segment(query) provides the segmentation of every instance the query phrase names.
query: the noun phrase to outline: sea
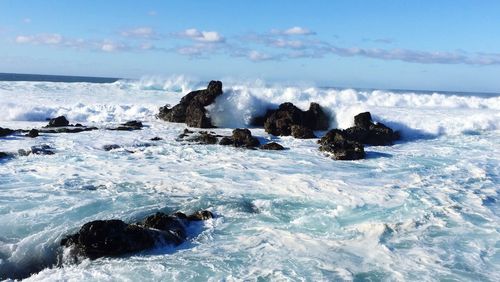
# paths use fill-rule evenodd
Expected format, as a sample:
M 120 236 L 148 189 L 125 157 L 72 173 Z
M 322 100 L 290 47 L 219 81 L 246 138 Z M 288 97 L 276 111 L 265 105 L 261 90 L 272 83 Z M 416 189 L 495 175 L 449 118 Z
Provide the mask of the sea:
M 156 119 L 158 108 L 167 104 L 174 105 L 189 91 L 205 88 L 208 82 L 180 76 L 127 79 L 0 74 L 0 127 L 27 129 L 45 127 L 48 118 L 64 115 L 72 122 L 101 128 L 94 131 L 71 134 L 43 134 L 36 139 L 16 135 L 0 138 L 0 151 L 10 153 L 36 145 L 46 144 L 56 149 L 55 155 L 33 155 L 0 160 L 0 279 L 25 279 L 29 281 L 500 281 L 500 94 L 405 90 L 360 89 L 281 84 L 263 81 L 222 80 L 224 93 L 207 109 L 219 135 L 229 135 L 234 128 L 248 128 L 262 142 L 275 141 L 286 147 L 284 151 L 249 150 L 217 145 L 197 145 L 175 140 L 187 126 Z M 73 262 L 59 245 L 62 237 L 77 232 L 85 222 L 101 219 L 119 219 L 132 223 L 158 211 L 190 213 L 202 209 L 210 210 L 215 216 L 189 232 L 187 242 L 177 247 L 165 246 L 125 256 Z M 330 128 L 346 128 L 353 125 L 353 115 L 369 110 L 374 120 L 399 131 L 403 139 L 390 146 L 366 146 L 367 159 L 353 161 L 336 161 L 318 151 L 317 139 L 303 140 L 269 135 L 261 128 L 253 128 L 249 125 L 252 118 L 284 102 L 291 102 L 305 111 L 311 102 L 318 102 L 331 117 Z M 146 125 L 142 130 L 126 132 L 104 129 L 129 120 L 140 120 Z M 118 144 L 120 149 L 105 152 L 103 145 Z M 152 137 L 162 137 L 161 141 L 151 142 Z

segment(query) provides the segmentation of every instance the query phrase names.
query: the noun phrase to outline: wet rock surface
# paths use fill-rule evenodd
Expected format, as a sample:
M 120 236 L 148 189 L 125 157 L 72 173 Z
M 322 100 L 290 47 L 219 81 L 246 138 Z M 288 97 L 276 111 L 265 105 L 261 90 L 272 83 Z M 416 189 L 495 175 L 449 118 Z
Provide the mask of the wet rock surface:
M 69 122 L 66 118 L 65 116 L 58 116 L 58 117 L 50 119 L 49 122 L 49 124 L 45 127 L 64 127 L 69 126 Z
M 55 149 L 49 145 L 43 144 L 44 145 L 39 145 L 33 146 L 29 149 L 28 150 L 22 149 L 18 150 L 18 154 L 21 156 L 29 156 L 30 154 L 41 155 L 54 155 L 55 153 Z
M 109 130 L 124 131 L 141 130 L 144 126 L 141 121 L 133 120 L 134 121 L 129 121 L 118 126 L 113 128 L 109 128 Z
M 331 154 L 332 158 L 339 160 L 356 160 L 365 158 L 364 146 L 360 143 L 349 139 L 342 130 L 337 129 L 333 129 L 318 141 L 320 145 L 319 150 L 327 153 Z
M 213 103 L 217 97 L 223 94 L 222 89 L 222 83 L 219 81 L 212 81 L 208 84 L 207 89 L 190 92 L 181 99 L 180 103 L 171 108 L 170 105 L 166 105 L 160 108 L 157 117 L 166 121 L 180 123 L 186 123 L 189 127 L 204 128 L 213 128 L 210 118 L 206 115 L 206 111 L 205 107 Z
M 221 145 L 226 145 L 224 146 L 230 145 L 236 147 L 254 148 L 260 146 L 260 142 L 257 138 L 252 136 L 251 131 L 248 129 L 241 129 L 237 128 L 239 129 L 234 129 L 232 133 L 232 136 L 222 138 L 220 142 L 218 143 Z
M 31 129 L 26 135 L 26 136 L 31 138 L 35 138 L 39 136 L 39 130 L 35 129 Z
M 13 130 L 8 128 L 4 128 L 0 127 L 0 137 L 2 137 L 14 134 L 16 132 Z
M 83 256 L 92 259 L 108 256 L 113 257 L 142 251 L 150 249 L 156 246 L 168 245 L 172 245 L 176 246 L 184 242 L 187 238 L 186 228 L 191 222 L 213 218 L 213 214 L 208 211 L 200 211 L 188 216 L 182 213 L 175 213 L 171 215 L 159 212 L 146 218 L 142 221 L 132 224 L 128 224 L 120 220 L 115 219 L 109 220 L 97 220 L 84 224 L 77 233 L 68 236 L 61 240 L 60 245 L 72 248 L 72 256 Z
M 224 136 L 218 135 L 214 132 L 202 131 L 195 132 L 188 129 L 185 129 L 182 134 L 178 135 L 177 141 L 185 141 L 190 143 L 203 144 L 217 144 L 218 142 L 218 138 Z
M 303 111 L 301 110 L 291 103 L 287 102 L 280 105 L 278 109 L 274 110 L 269 110 L 264 117 L 260 117 L 254 118 L 253 123 L 258 125 L 264 118 L 264 127 L 266 132 L 278 136 L 288 136 L 293 135 L 292 128 L 294 126 L 298 126 L 295 131 L 296 138 L 315 138 L 312 131 L 317 130 L 327 130 L 329 126 L 329 118 L 318 103 L 311 103 L 308 111 Z
M 266 144 L 265 144 L 259 147 L 259 149 L 264 150 L 285 150 L 285 148 L 281 145 L 275 142 L 271 142 Z

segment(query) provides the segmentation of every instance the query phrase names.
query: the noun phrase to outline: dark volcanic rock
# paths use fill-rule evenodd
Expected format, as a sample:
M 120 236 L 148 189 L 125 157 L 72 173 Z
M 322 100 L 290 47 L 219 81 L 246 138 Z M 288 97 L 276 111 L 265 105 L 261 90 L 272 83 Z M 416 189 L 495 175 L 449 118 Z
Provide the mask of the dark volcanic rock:
M 284 150 L 285 148 L 281 145 L 275 142 L 271 142 L 266 144 L 265 144 L 259 147 L 259 149 L 266 150 Z
M 39 136 L 39 131 L 36 129 L 31 129 L 26 136 L 28 137 L 35 138 Z
M 319 150 L 332 154 L 332 157 L 337 160 L 352 160 L 363 159 L 365 155 L 363 144 L 355 141 L 349 140 L 343 130 L 333 129 L 318 141 L 320 145 Z
M 10 135 L 14 133 L 15 131 L 11 129 L 5 128 L 0 127 L 0 137 L 2 137 Z
M 93 259 L 105 256 L 118 256 L 150 249 L 157 245 L 179 245 L 187 239 L 186 227 L 192 221 L 205 220 L 213 217 L 209 211 L 201 211 L 188 216 L 182 213 L 177 213 L 169 215 L 159 212 L 146 218 L 141 222 L 133 224 L 128 224 L 120 220 L 97 220 L 84 224 L 76 234 L 70 235 L 61 240 L 61 246 L 73 247 L 74 255 L 79 256 L 83 256 Z
M 181 99 L 180 103 L 171 108 L 170 105 L 166 105 L 159 110 L 158 118 L 171 122 L 184 123 L 191 127 L 206 128 L 212 128 L 211 119 L 207 117 L 205 107 L 213 103 L 217 97 L 223 94 L 222 89 L 222 83 L 219 81 L 211 81 L 207 87 L 207 89 L 190 92 Z
M 104 145 L 103 148 L 105 151 L 110 151 L 112 150 L 121 148 L 122 147 L 116 144 L 107 144 L 109 145 Z
M 219 143 L 221 145 L 231 145 L 235 147 L 239 147 L 254 148 L 260 146 L 260 143 L 257 138 L 253 137 L 250 130 L 246 129 L 239 129 L 239 128 L 233 130 L 232 135 L 231 137 L 223 137 Z
M 99 128 L 95 127 L 80 127 L 66 126 L 68 127 L 63 127 L 45 128 L 39 129 L 39 132 L 44 133 L 77 133 L 87 131 L 97 130 Z
M 314 133 L 310 128 L 300 125 L 292 125 L 291 128 L 291 135 L 295 138 L 302 139 L 306 139 L 317 138 L 314 134 Z
M 269 110 L 266 114 L 264 125 L 266 132 L 278 136 L 287 136 L 292 135 L 292 126 L 300 126 L 303 128 L 307 128 L 311 132 L 314 130 L 327 130 L 329 126 L 329 119 L 318 103 L 311 103 L 309 110 L 304 112 L 291 103 L 282 103 L 277 110 Z M 296 130 L 297 136 L 310 136 L 308 137 L 301 137 L 304 138 L 315 138 L 313 134 L 300 134 Z M 261 118 L 254 118 L 253 122 L 258 123 L 263 119 Z M 305 133 L 303 129 L 300 130 Z
M 354 117 L 355 126 L 344 130 L 346 137 L 351 140 L 361 143 L 369 145 L 391 145 L 395 140 L 399 139 L 399 134 L 395 132 L 390 128 L 381 123 L 374 123 L 371 118 L 371 114 L 369 112 L 365 112 L 359 114 Z
M 55 154 L 54 150 L 56 150 L 48 145 L 38 145 L 36 146 L 32 146 L 31 148 L 31 152 L 32 154 L 43 155 L 51 155 Z
M 151 141 L 160 141 L 164 139 L 160 137 L 159 137 L 154 137 L 149 140 Z
M 58 116 L 60 117 L 53 118 L 49 120 L 49 124 L 45 127 L 60 127 L 69 126 L 69 122 L 66 118 L 65 116 Z
M 2 159 L 12 157 L 12 155 L 8 153 L 2 152 L 0 152 L 0 159 Z
M 133 121 L 129 121 L 120 125 L 120 126 L 113 128 L 108 129 L 110 130 L 125 131 L 140 130 L 143 126 L 142 122 L 135 120 Z
M 217 144 L 219 135 L 217 135 L 213 132 L 202 131 L 196 132 L 191 131 L 187 129 L 185 129 L 183 133 L 179 135 L 178 139 L 176 140 L 180 141 L 184 141 L 201 144 Z

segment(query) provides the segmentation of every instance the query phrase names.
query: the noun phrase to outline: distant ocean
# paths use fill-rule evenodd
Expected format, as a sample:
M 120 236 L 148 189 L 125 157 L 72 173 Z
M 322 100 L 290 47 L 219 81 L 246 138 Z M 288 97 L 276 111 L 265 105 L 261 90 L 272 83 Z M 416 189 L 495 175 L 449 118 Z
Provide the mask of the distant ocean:
M 177 104 L 187 92 L 206 87 L 208 81 L 193 81 L 181 76 L 164 78 L 146 77 L 137 80 L 109 78 L 0 74 L 0 127 L 19 129 L 39 128 L 47 124 L 46 118 L 64 115 L 73 123 L 95 126 L 100 130 L 70 134 L 43 134 L 35 139 L 16 135 L 0 138 L 0 150 L 16 157 L 0 160 L 0 279 L 25 278 L 29 281 L 78 280 L 241 281 L 500 281 L 500 94 L 407 90 L 351 89 L 329 87 L 282 85 L 260 81 L 251 82 L 223 81 L 224 94 L 206 109 L 217 128 L 210 129 L 221 135 L 230 135 L 234 128 L 248 128 L 262 142 L 278 142 L 288 149 L 283 151 L 250 150 L 216 145 L 201 145 L 176 141 L 187 125 L 155 119 L 160 106 Z M 75 265 L 60 245 L 62 237 L 77 232 L 85 222 L 101 219 L 120 219 L 126 222 L 135 222 L 158 211 L 190 213 L 202 209 L 209 209 L 216 216 L 188 230 L 188 241 L 177 247 L 163 245 L 149 251 L 118 257 L 87 260 Z M 367 159 L 353 161 L 336 161 L 318 151 L 317 139 L 299 139 L 269 135 L 263 129 L 250 127 L 250 119 L 288 101 L 305 110 L 312 101 L 319 103 L 329 115 L 331 128 L 347 128 L 353 125 L 353 116 L 369 110 L 375 120 L 401 132 L 402 139 L 391 146 L 366 146 Z M 146 127 L 136 131 L 111 131 L 105 129 L 130 120 L 141 120 Z M 53 147 L 56 154 L 20 156 L 18 150 L 43 145 Z M 113 151 L 103 150 L 105 145 L 117 145 Z

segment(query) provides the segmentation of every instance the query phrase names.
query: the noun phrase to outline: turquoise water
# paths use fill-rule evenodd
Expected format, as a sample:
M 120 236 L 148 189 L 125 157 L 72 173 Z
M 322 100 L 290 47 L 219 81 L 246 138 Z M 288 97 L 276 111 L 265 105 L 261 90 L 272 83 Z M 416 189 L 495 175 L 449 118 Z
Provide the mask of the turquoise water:
M 240 85 L 226 86 L 227 100 L 217 101 L 211 112 L 222 124 L 227 123 L 225 107 L 255 109 L 256 91 L 273 101 L 291 98 L 297 92 L 303 93 L 295 103 L 300 104 L 311 98 L 326 97 L 319 103 L 332 105 L 331 111 L 336 113 L 334 123 L 345 125 L 351 112 L 367 107 L 378 118 L 399 123 L 406 139 L 390 147 L 367 147 L 367 160 L 341 162 L 330 159 L 317 150 L 316 140 L 298 140 L 288 137 L 276 138 L 269 136 L 261 129 L 252 129 L 252 134 L 265 139 L 274 139 L 289 149 L 277 152 L 244 150 L 213 145 L 190 145 L 174 141 L 185 126 L 154 120 L 154 110 L 167 102 L 174 104 L 183 94 L 166 90 L 144 90 L 143 86 L 116 83 L 107 85 L 44 83 L 19 83 L 0 84 L 0 97 L 13 109 L 4 116 L 0 126 L 27 128 L 46 124 L 38 118 L 44 114 L 67 114 L 71 121 L 103 126 L 136 118 L 143 120 L 147 127 L 140 131 L 128 132 L 95 131 L 76 134 L 45 135 L 35 139 L 8 137 L 0 140 L 0 151 L 11 152 L 37 144 L 48 144 L 57 149 L 53 156 L 29 156 L 0 161 L 0 244 L 0 273 L 2 278 L 29 276 L 28 280 L 94 280 L 231 281 L 236 280 L 353 281 L 496 281 L 500 280 L 499 206 L 500 158 L 498 98 L 435 96 L 431 94 L 396 94 L 347 90 L 334 93 L 308 89 L 246 89 Z M 86 260 L 79 264 L 71 264 L 62 256 L 64 266 L 45 268 L 36 274 L 28 275 L 39 266 L 49 266 L 56 262 L 59 241 L 65 235 L 77 231 L 82 224 L 91 220 L 118 218 L 131 223 L 159 210 L 190 212 L 209 208 L 217 217 L 190 228 L 188 242 L 175 248 L 169 246 L 123 257 Z M 108 152 L 101 149 L 104 144 L 119 144 L 125 148 Z M 11 97 L 18 91 L 30 98 L 28 103 Z M 233 121 L 244 122 L 246 112 L 242 111 Z M 159 135 L 165 140 L 153 143 L 147 140 Z M 228 134 L 232 129 L 218 128 L 217 133 Z M 174 85 L 182 90 L 187 85 Z

